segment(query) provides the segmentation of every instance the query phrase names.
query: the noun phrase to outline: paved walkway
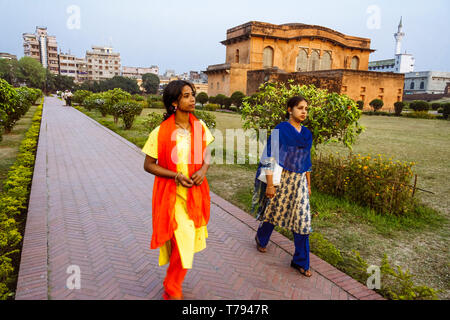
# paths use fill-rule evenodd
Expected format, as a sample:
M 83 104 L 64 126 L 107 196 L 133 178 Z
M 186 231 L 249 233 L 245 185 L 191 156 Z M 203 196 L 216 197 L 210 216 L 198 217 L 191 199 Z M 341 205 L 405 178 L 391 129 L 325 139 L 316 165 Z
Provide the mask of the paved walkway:
M 151 201 L 153 176 L 143 170 L 144 154 L 135 146 L 73 108 L 63 107 L 61 100 L 52 97 L 45 99 L 41 129 L 20 267 L 16 299 L 161 299 L 163 280 L 167 266 L 158 267 L 158 250 L 149 250 L 151 234 Z M 211 219 L 208 226 L 209 236 L 206 249 L 195 256 L 193 269 L 189 271 L 184 283 L 185 298 L 198 300 L 215 299 L 245 300 L 250 299 L 278 299 L 287 300 L 310 299 L 382 299 L 380 296 L 323 261 L 311 254 L 311 263 L 314 274 L 311 278 L 303 277 L 289 266 L 293 250 L 293 243 L 275 231 L 266 254 L 259 253 L 255 247 L 254 238 L 257 222 L 249 215 L 212 193 Z M 79 266 L 81 274 L 81 289 L 70 289 L 65 285 L 69 277 L 68 266 Z

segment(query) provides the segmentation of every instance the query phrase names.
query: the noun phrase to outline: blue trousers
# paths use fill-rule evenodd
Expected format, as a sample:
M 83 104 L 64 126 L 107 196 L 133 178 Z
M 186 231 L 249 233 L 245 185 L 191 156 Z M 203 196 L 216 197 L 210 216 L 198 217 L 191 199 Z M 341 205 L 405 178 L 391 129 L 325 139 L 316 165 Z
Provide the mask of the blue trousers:
M 292 262 L 305 270 L 309 270 L 310 266 L 310 262 L 309 255 L 310 251 L 309 244 L 309 235 L 304 235 L 298 234 L 293 232 L 294 238 L 295 251 Z M 257 231 L 257 235 L 259 242 L 262 247 L 266 247 L 269 241 L 274 228 L 274 225 L 267 222 L 262 222 Z

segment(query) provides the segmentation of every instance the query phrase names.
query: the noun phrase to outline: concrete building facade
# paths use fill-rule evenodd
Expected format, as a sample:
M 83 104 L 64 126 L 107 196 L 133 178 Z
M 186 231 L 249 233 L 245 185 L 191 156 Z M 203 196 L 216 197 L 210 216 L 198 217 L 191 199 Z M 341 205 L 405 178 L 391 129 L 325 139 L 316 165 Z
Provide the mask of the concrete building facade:
M 86 51 L 86 58 L 88 73 L 88 81 L 99 81 L 109 79 L 121 75 L 121 61 L 120 54 L 113 52 L 113 48 L 109 47 L 96 46 L 92 46 L 92 51 Z
M 64 76 L 68 76 L 74 78 L 74 80 L 77 80 L 77 57 L 71 54 L 67 53 L 60 53 L 59 56 L 59 74 Z
M 444 94 L 447 86 L 450 82 L 450 72 L 426 71 L 421 72 L 412 72 L 405 74 L 405 82 L 404 91 L 406 95 L 417 94 Z
M 42 64 L 43 67 L 48 69 L 54 74 L 59 74 L 59 68 L 58 53 L 56 37 L 48 35 L 46 27 L 36 27 L 36 31 L 34 34 L 28 33 L 23 33 L 23 39 L 24 55 L 31 57 L 35 59 Z
M 151 73 L 157 75 L 159 74 L 159 68 L 156 66 L 151 66 L 150 68 L 136 67 L 131 67 L 123 66 L 122 71 L 122 76 L 135 79 L 142 79 L 142 75 L 149 73 Z
M 17 56 L 12 54 L 0 52 L 0 59 L 13 60 L 17 60 Z

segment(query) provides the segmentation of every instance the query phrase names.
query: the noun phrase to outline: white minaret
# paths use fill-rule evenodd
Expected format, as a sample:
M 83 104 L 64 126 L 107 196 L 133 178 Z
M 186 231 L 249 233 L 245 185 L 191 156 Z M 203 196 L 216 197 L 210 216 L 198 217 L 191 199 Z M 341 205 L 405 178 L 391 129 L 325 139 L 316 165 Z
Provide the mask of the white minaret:
M 401 42 L 402 40 L 405 35 L 406 34 L 402 32 L 403 25 L 402 24 L 402 16 L 398 27 L 398 32 L 394 34 L 394 36 L 396 40 L 396 55 L 401 54 Z

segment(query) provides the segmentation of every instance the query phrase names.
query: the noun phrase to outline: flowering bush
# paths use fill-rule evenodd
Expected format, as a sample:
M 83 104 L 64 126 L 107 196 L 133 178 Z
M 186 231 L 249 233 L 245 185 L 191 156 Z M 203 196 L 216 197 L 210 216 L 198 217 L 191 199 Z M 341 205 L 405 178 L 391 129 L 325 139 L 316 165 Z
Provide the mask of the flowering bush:
M 313 158 L 313 170 L 311 174 L 312 185 L 320 191 L 345 198 L 349 200 L 369 207 L 380 213 L 389 213 L 397 215 L 405 214 L 411 211 L 414 203 L 413 192 L 413 188 L 410 184 L 413 176 L 412 167 L 414 163 L 387 160 L 381 155 L 375 157 L 350 154 L 347 159 L 332 155 L 324 156 L 320 155 Z

